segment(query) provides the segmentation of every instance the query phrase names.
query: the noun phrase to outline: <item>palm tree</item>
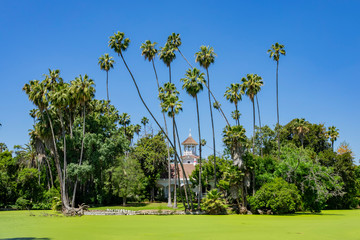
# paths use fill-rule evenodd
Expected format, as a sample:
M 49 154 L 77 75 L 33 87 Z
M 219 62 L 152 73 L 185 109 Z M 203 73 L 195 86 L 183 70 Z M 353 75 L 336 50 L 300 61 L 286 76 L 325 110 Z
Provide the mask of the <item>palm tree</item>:
M 247 174 L 246 175 L 247 169 L 246 165 L 242 158 L 243 151 L 244 145 L 245 144 L 247 139 L 245 134 L 246 132 L 242 125 L 230 126 L 228 125 L 224 128 L 223 133 L 223 141 L 226 146 L 230 149 L 230 153 L 233 161 L 233 164 L 243 173 L 242 175 L 242 179 L 240 182 L 241 186 L 240 186 L 242 197 L 242 204 L 245 208 L 247 206 L 247 202 L 246 198 L 247 194 L 247 188 L 245 183 Z
M 200 72 L 201 71 L 196 68 L 186 70 L 185 78 L 180 79 L 183 83 L 183 87 L 182 88 L 186 90 L 186 92 L 196 100 L 197 116 L 198 125 L 199 143 L 199 176 L 199 187 L 198 206 L 198 210 L 202 209 L 201 208 L 200 203 L 201 203 L 202 193 L 202 184 L 201 180 L 202 168 L 202 145 L 200 121 L 199 110 L 198 102 L 198 98 L 197 96 L 199 92 L 203 90 L 203 83 L 205 83 L 205 77 L 204 79 L 205 74 Z
M 278 156 L 280 156 L 280 139 L 279 126 L 280 128 L 279 119 L 279 113 L 278 94 L 278 70 L 280 55 L 286 55 L 286 51 L 284 49 L 284 45 L 277 43 L 276 43 L 271 46 L 271 48 L 266 52 L 269 53 L 269 57 L 276 61 L 277 65 L 276 72 L 276 91 L 277 109 L 277 123 L 278 129 L 277 133 L 278 143 Z
M 175 50 L 175 48 L 167 42 L 164 47 L 160 48 L 159 56 L 160 60 L 162 60 L 166 65 L 169 69 L 169 81 L 171 84 L 171 64 L 174 59 L 175 61 L 176 56 L 174 52 Z
M 175 117 L 181 110 L 182 112 L 182 101 L 178 98 L 179 93 L 176 89 L 175 85 L 172 83 L 165 83 L 164 86 L 159 88 L 159 98 L 161 102 L 162 112 L 167 112 L 169 117 L 171 117 L 173 122 L 173 141 L 175 149 L 176 149 L 176 132 L 175 128 L 176 122 Z M 177 188 L 176 180 L 177 172 L 177 167 L 176 156 L 174 159 L 174 165 L 175 175 L 174 180 L 175 184 L 174 191 L 174 208 L 178 207 L 177 206 L 176 197 L 176 186 Z M 170 196 L 170 192 L 169 190 L 169 194 Z
M 200 66 L 206 69 L 207 76 L 208 96 L 209 104 L 211 119 L 213 138 L 213 145 L 214 165 L 214 175 L 215 189 L 216 187 L 216 182 L 217 184 L 216 177 L 216 153 L 215 138 L 215 134 L 213 117 L 212 108 L 212 104 L 210 96 L 210 82 L 209 73 L 208 69 L 210 65 L 214 63 L 216 55 L 214 51 L 213 47 L 205 46 L 200 46 L 200 51 L 195 54 L 196 57 L 195 62 L 199 62 Z
M 119 117 L 119 122 L 123 127 L 124 125 L 124 134 L 125 138 L 127 135 L 127 130 L 126 132 L 127 128 L 125 127 L 131 123 L 130 116 L 130 115 L 126 113 L 122 113 Z
M 183 52 L 181 52 L 179 47 L 180 47 L 182 43 L 181 41 L 180 34 L 178 34 L 172 33 L 168 38 L 167 42 L 176 50 L 177 50 L 189 65 L 192 69 L 193 68 L 192 66 L 182 53 Z
M 107 54 L 100 56 L 98 64 L 100 65 L 100 69 L 106 71 L 107 76 L 106 79 L 106 83 L 107 97 L 107 101 L 109 101 L 108 81 L 108 73 L 111 68 L 113 68 L 113 64 L 116 62 L 113 59 L 113 57 L 110 57 L 109 54 L 105 53 Z
M 75 78 L 75 80 L 71 81 L 71 87 L 70 94 L 74 95 L 76 99 L 76 102 L 82 106 L 83 127 L 82 136 L 81 148 L 79 162 L 79 166 L 81 166 L 83 157 L 84 149 L 85 130 L 86 122 L 86 107 L 87 105 L 94 96 L 95 94 L 94 81 L 85 74 L 83 78 L 81 74 L 80 76 Z M 72 207 L 75 207 L 75 200 L 77 188 L 78 178 L 77 176 L 74 186 L 72 201 Z
M 256 74 L 247 74 L 246 78 L 242 78 L 242 83 L 243 81 L 242 88 L 243 92 L 249 97 L 252 103 L 253 107 L 253 154 L 255 154 L 255 106 L 254 99 L 255 97 L 261 89 L 262 85 L 263 87 L 263 82 L 261 77 Z
M 155 48 L 156 42 L 153 43 L 152 44 L 150 40 L 146 40 L 146 42 L 142 44 L 140 48 L 142 49 L 142 55 L 146 58 L 144 59 L 152 62 L 152 63 L 156 79 L 158 91 L 159 91 L 160 86 L 157 73 L 154 62 L 154 59 L 158 50 Z M 171 172 L 170 155 L 170 151 L 169 144 L 168 140 L 166 140 L 168 156 L 168 167 L 169 187 L 169 193 L 170 193 L 170 184 Z M 165 114 L 166 113 L 162 112 L 165 128 L 166 134 L 168 134 L 168 130 L 167 125 Z M 171 194 L 169 194 L 168 195 L 168 207 L 171 207 Z M 146 129 L 145 132 L 146 134 Z
M 298 135 L 303 149 L 304 146 L 304 137 L 309 131 L 310 130 L 308 126 L 306 125 L 310 124 L 303 118 L 301 119 L 295 119 L 294 126 L 294 133 Z
M 147 134 L 146 130 L 146 126 L 149 122 L 149 119 L 145 117 L 144 116 L 141 120 L 142 125 L 143 123 L 145 133 L 145 137 Z
M 332 126 L 328 128 L 327 135 L 330 139 L 332 144 L 331 143 L 332 147 L 333 152 L 334 150 L 334 143 L 337 139 L 339 136 L 339 129 L 338 129 L 334 126 Z
M 117 33 L 114 33 L 114 35 L 110 37 L 109 43 L 109 47 L 113 49 L 122 59 L 132 79 L 136 89 L 139 97 L 142 103 L 155 122 L 159 128 L 163 133 L 169 142 L 170 145 L 175 149 L 176 149 L 170 139 L 150 110 L 143 98 L 137 83 L 129 67 L 128 66 L 122 53 L 128 48 L 130 41 L 128 38 L 125 38 L 125 34 L 121 32 L 118 31 Z M 187 185 L 187 189 L 190 189 L 189 186 L 183 166 L 181 161 L 180 160 L 180 164 L 184 173 L 185 183 Z M 175 156 L 179 159 L 180 159 L 176 151 L 175 152 Z M 188 199 L 186 199 L 188 206 L 189 204 Z
M 227 89 L 224 95 L 226 98 L 226 99 L 230 101 L 230 103 L 234 103 L 235 107 L 235 113 L 234 115 L 237 125 L 240 125 L 240 114 L 238 110 L 238 102 L 242 100 L 242 96 L 244 93 L 239 83 L 232 83 L 230 87 L 227 87 Z

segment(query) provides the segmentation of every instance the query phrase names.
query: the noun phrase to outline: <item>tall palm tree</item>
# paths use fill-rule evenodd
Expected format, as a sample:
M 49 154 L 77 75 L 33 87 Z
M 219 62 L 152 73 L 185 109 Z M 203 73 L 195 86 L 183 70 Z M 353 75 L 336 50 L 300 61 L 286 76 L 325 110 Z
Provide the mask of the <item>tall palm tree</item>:
M 280 156 L 280 135 L 279 131 L 280 126 L 279 121 L 279 112 L 278 93 L 278 71 L 280 55 L 286 55 L 286 52 L 284 48 L 284 45 L 277 43 L 276 43 L 271 46 L 271 48 L 266 52 L 269 53 L 269 57 L 273 59 L 277 63 L 276 72 L 276 92 L 277 110 L 277 123 L 278 129 L 277 133 L 278 143 L 278 156 Z
M 243 207 L 247 207 L 247 202 L 246 198 L 247 194 L 246 178 L 247 174 L 247 168 L 246 163 L 242 160 L 243 149 L 247 139 L 245 134 L 246 132 L 243 126 L 239 125 L 231 126 L 227 125 L 223 131 L 223 141 L 226 146 L 230 149 L 230 153 L 233 160 L 233 164 L 238 167 L 239 170 L 243 173 L 241 178 L 240 185 L 241 192 L 242 198 L 242 203 Z
M 122 113 L 119 117 L 119 123 L 124 126 L 124 134 L 125 138 L 127 135 L 127 130 L 126 132 L 127 128 L 126 127 L 131 123 L 130 116 L 130 115 L 126 113 Z
M 196 57 L 195 62 L 199 62 L 200 66 L 206 69 L 207 76 L 208 96 L 209 104 L 211 119 L 213 138 L 213 146 L 214 166 L 214 177 L 215 189 L 217 185 L 216 172 L 216 155 L 215 136 L 214 123 L 213 118 L 212 107 L 212 103 L 210 95 L 210 81 L 209 72 L 208 70 L 210 65 L 214 63 L 216 55 L 214 51 L 213 47 L 205 46 L 200 46 L 200 51 L 195 54 Z
M 76 102 L 82 106 L 83 127 L 82 136 L 81 148 L 79 162 L 79 166 L 81 166 L 83 157 L 84 149 L 85 130 L 86 122 L 86 108 L 89 102 L 94 98 L 95 94 L 94 81 L 85 74 L 83 78 L 81 74 L 80 76 L 75 78 L 75 80 L 71 81 L 71 87 L 70 94 L 72 94 L 76 96 Z M 77 188 L 78 178 L 77 176 L 74 186 L 72 200 L 72 207 L 75 207 L 75 200 Z
M 110 57 L 109 54 L 105 53 L 107 54 L 100 56 L 98 64 L 100 65 L 100 69 L 106 71 L 107 76 L 106 79 L 106 83 L 107 97 L 107 101 L 109 101 L 108 81 L 108 73 L 111 68 L 113 68 L 113 64 L 116 62 L 113 59 L 113 57 Z
M 337 139 L 339 136 L 339 129 L 338 129 L 334 126 L 332 126 L 328 128 L 327 135 L 330 139 L 332 144 L 331 143 L 332 147 L 333 152 L 334 150 L 334 143 Z
M 168 116 L 172 118 L 173 126 L 173 142 L 176 149 L 176 132 L 175 128 L 176 122 L 175 117 L 181 110 L 182 112 L 182 101 L 178 98 L 179 93 L 176 89 L 175 85 L 172 83 L 165 83 L 164 86 L 159 88 L 159 98 L 161 102 L 162 112 L 167 112 Z M 174 208 L 178 207 L 177 206 L 176 190 L 177 186 L 176 181 L 177 172 L 177 167 L 176 156 L 174 159 L 174 168 L 175 172 L 174 181 L 175 182 L 174 189 Z
M 146 42 L 142 44 L 140 48 L 142 49 L 142 55 L 146 58 L 144 59 L 152 62 L 152 63 L 156 79 L 158 91 L 159 91 L 160 86 L 157 73 L 155 66 L 154 59 L 158 50 L 155 48 L 156 42 L 152 43 L 151 42 L 150 40 L 146 40 Z M 169 193 L 170 193 L 170 183 L 171 171 L 170 156 L 170 152 L 169 143 L 166 139 L 168 158 L 168 167 L 169 187 Z M 165 114 L 166 113 L 162 112 L 165 128 L 166 134 L 168 134 L 168 130 L 167 125 Z M 171 194 L 169 194 L 168 195 L 168 206 L 171 207 Z
M 182 53 L 179 48 L 182 44 L 180 36 L 180 34 L 172 33 L 168 38 L 167 42 L 176 50 L 177 50 L 189 65 L 192 69 L 192 66 L 186 58 Z
M 303 118 L 301 119 L 295 119 L 294 126 L 294 133 L 298 135 L 303 149 L 304 146 L 304 138 L 305 136 L 309 131 L 310 130 L 308 126 L 306 125 L 310 124 Z
M 198 101 L 198 93 L 203 90 L 203 85 L 205 82 L 205 77 L 204 79 L 205 74 L 200 72 L 201 71 L 196 68 L 186 70 L 185 78 L 180 79 L 183 83 L 183 84 L 182 88 L 186 90 L 186 92 L 196 100 L 197 118 L 198 123 L 199 145 L 199 190 L 198 195 L 199 193 L 198 200 L 198 210 L 202 209 L 201 208 L 200 203 L 201 203 L 202 193 L 202 184 L 201 180 L 202 168 L 202 146 L 201 141 L 202 143 L 201 134 L 200 119 Z
M 174 145 L 171 141 L 169 137 L 163 129 L 148 107 L 141 94 L 140 90 L 136 81 L 130 69 L 127 64 L 123 55 L 123 51 L 126 51 L 129 45 L 130 41 L 128 38 L 125 38 L 125 34 L 121 32 L 118 31 L 117 33 L 114 33 L 114 35 L 110 37 L 109 43 L 109 47 L 113 49 L 122 59 L 132 79 L 140 99 L 146 109 L 159 128 L 163 133 L 169 142 L 170 145 L 175 149 L 176 149 Z M 185 189 L 190 189 L 188 181 L 181 161 L 180 160 L 180 164 L 184 173 L 185 183 L 188 187 Z M 175 155 L 179 160 L 180 158 L 175 150 Z M 187 203 L 188 206 L 190 202 L 186 199 Z
M 166 65 L 169 69 L 169 80 L 170 84 L 172 82 L 171 77 L 171 63 L 175 60 L 176 56 L 174 52 L 175 50 L 175 49 L 172 45 L 167 42 L 164 47 L 160 48 L 159 56 L 160 60 L 162 60 Z
M 253 154 L 255 154 L 255 105 L 254 101 L 255 97 L 261 89 L 262 85 L 263 87 L 263 82 L 261 77 L 256 74 L 247 74 L 246 78 L 242 78 L 242 89 L 245 93 L 250 99 L 252 103 L 253 107 Z
M 240 119 L 239 121 L 240 115 L 240 114 L 238 110 L 238 102 L 242 100 L 242 96 L 244 93 L 239 83 L 232 83 L 227 89 L 224 95 L 226 99 L 230 101 L 230 103 L 234 103 L 235 107 L 234 117 L 236 118 L 236 124 L 239 125 L 240 125 Z
M 145 137 L 147 134 L 146 130 L 146 126 L 149 122 L 149 119 L 145 117 L 144 116 L 141 120 L 142 125 L 143 123 L 145 133 Z

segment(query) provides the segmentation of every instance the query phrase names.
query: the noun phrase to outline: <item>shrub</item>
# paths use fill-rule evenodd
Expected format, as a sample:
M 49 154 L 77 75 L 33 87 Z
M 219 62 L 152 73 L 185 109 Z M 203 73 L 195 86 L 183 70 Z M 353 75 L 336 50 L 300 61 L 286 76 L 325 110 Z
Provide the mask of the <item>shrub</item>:
M 207 194 L 206 198 L 203 199 L 203 208 L 207 214 L 214 215 L 216 215 L 227 214 L 226 209 L 227 206 L 226 205 L 224 200 L 221 195 L 218 191 L 217 189 L 211 189 Z
M 22 197 L 20 197 L 16 200 L 15 204 L 15 208 L 19 210 L 22 210 L 31 209 L 32 205 L 32 203 L 28 200 Z
M 301 197 L 295 185 L 287 183 L 286 181 L 281 178 L 276 178 L 275 180 L 262 186 L 256 193 L 254 196 L 249 198 L 249 202 L 252 209 L 254 211 L 258 209 L 263 210 L 267 210 L 271 209 L 275 213 L 281 214 L 288 213 L 292 213 L 299 209 L 301 202 Z

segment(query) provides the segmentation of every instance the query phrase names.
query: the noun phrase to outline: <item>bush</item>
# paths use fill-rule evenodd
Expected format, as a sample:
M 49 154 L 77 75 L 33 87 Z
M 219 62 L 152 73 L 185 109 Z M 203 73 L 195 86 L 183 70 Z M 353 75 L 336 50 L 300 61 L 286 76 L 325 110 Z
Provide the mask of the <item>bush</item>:
M 286 181 L 281 178 L 277 178 L 272 182 L 268 183 L 264 185 L 258 190 L 254 196 L 249 198 L 249 203 L 251 207 L 254 212 L 259 209 L 262 210 L 267 210 L 271 209 L 275 213 L 281 214 L 288 213 L 293 213 L 298 210 L 301 205 L 301 197 L 295 185 L 287 183 Z
M 24 198 L 20 197 L 16 200 L 15 207 L 16 209 L 20 210 L 24 210 L 31 209 L 32 205 L 32 203 L 28 200 Z
M 222 199 L 221 195 L 218 191 L 217 189 L 211 189 L 207 194 L 206 198 L 203 199 L 203 208 L 207 214 L 214 215 L 218 215 L 227 214 L 226 207 L 227 207 L 225 203 L 224 199 Z

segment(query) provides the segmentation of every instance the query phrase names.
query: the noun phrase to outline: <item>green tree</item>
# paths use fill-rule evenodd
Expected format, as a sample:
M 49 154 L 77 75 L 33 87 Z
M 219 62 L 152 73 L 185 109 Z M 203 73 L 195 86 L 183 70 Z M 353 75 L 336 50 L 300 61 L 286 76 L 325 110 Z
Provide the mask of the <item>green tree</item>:
M 263 87 L 263 82 L 261 77 L 256 74 L 247 74 L 246 78 L 242 78 L 243 85 L 242 83 L 243 92 L 250 98 L 253 106 L 253 154 L 255 154 L 255 106 L 254 99 L 255 97 L 261 89 L 262 85 Z
M 118 162 L 119 166 L 114 169 L 113 173 L 114 189 L 113 188 L 114 193 L 123 198 L 123 206 L 126 206 L 127 199 L 131 197 L 137 199 L 141 192 L 144 187 L 144 175 L 142 171 L 139 163 L 136 159 L 128 158 L 121 158 Z
M 240 125 L 240 115 L 241 115 L 238 110 L 238 102 L 242 100 L 242 96 L 244 93 L 239 83 L 232 83 L 230 87 L 227 87 L 227 89 L 224 95 L 226 98 L 230 103 L 234 103 L 235 107 L 234 117 L 237 125 Z
M 214 51 L 213 47 L 205 46 L 200 46 L 200 51 L 195 54 L 196 57 L 195 61 L 199 63 L 201 67 L 205 68 L 207 73 L 207 77 L 208 95 L 210 112 L 212 128 L 213 140 L 213 149 L 214 161 L 216 161 L 216 153 L 215 138 L 215 134 L 213 117 L 212 108 L 212 104 L 210 96 L 210 81 L 209 72 L 208 70 L 210 65 L 214 63 L 216 55 Z M 215 184 L 215 189 L 217 181 L 216 176 L 216 163 L 214 163 L 215 168 L 214 170 L 214 174 L 215 180 L 214 178 Z
M 266 52 L 269 53 L 269 57 L 273 59 L 277 63 L 276 74 L 276 90 L 277 108 L 277 124 L 279 127 L 279 112 L 278 93 L 278 71 L 280 56 L 282 55 L 286 56 L 286 52 L 284 48 L 284 45 L 277 43 L 276 43 L 271 46 L 271 48 Z M 278 155 L 280 155 L 280 134 L 278 130 L 277 134 L 278 142 Z
M 332 150 L 334 151 L 334 143 L 337 139 L 339 136 L 339 129 L 338 129 L 334 126 L 332 126 L 328 128 L 327 135 L 330 138 Z
M 201 207 L 201 202 L 202 194 L 201 181 L 202 159 L 201 131 L 200 118 L 198 102 L 198 96 L 199 92 L 203 90 L 203 85 L 205 82 L 204 73 L 202 73 L 196 68 L 192 68 L 194 69 L 188 69 L 186 72 L 185 77 L 180 80 L 184 83 L 182 88 L 186 90 L 186 92 L 196 100 L 197 118 L 198 124 L 199 144 L 200 142 L 199 149 L 199 169 L 200 167 L 199 175 L 198 204 L 198 208 L 200 211 Z
M 106 83 L 107 97 L 107 101 L 109 101 L 108 81 L 108 73 L 111 68 L 113 68 L 113 64 L 116 62 L 113 59 L 113 57 L 110 57 L 109 54 L 105 53 L 107 54 L 100 56 L 98 64 L 100 65 L 100 69 L 106 71 L 107 76 L 106 77 Z
M 159 98 L 161 102 L 162 112 L 167 113 L 170 118 L 172 118 L 173 126 L 173 136 L 174 150 L 176 153 L 176 141 L 175 126 L 176 122 L 175 117 L 181 110 L 182 112 L 182 104 L 183 102 L 178 98 L 179 93 L 176 89 L 175 85 L 174 84 L 169 82 L 170 83 L 165 83 L 164 86 L 159 88 Z M 174 180 L 175 184 L 174 189 L 174 208 L 178 207 L 177 206 L 176 197 L 176 190 L 177 186 L 176 181 L 177 172 L 178 172 L 177 168 L 178 164 L 177 163 L 176 156 L 174 156 L 174 161 L 175 175 Z M 180 158 L 179 160 L 178 158 L 179 162 L 181 162 Z
M 155 66 L 154 59 L 158 50 L 155 48 L 156 42 L 152 43 L 150 42 L 152 41 L 148 40 L 146 42 L 141 45 L 142 53 L 142 55 L 146 58 L 144 59 L 152 62 L 152 63 L 156 79 L 158 91 L 159 91 L 160 86 L 157 73 Z M 170 149 L 168 141 L 165 142 L 167 142 L 168 162 L 168 176 L 170 182 L 170 180 L 171 174 L 170 155 Z M 164 112 L 162 112 L 166 134 L 168 135 L 168 131 L 166 118 Z M 171 204 L 171 194 L 169 194 L 168 195 L 168 205 L 170 208 Z M 170 183 L 169 184 L 169 193 L 170 193 Z

